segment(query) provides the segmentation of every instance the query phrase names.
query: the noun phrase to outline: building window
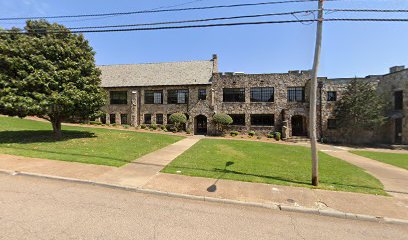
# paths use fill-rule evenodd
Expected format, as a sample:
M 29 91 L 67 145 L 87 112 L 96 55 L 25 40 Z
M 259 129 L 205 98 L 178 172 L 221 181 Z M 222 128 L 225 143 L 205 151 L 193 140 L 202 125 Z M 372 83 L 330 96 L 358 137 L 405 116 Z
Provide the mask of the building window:
M 291 102 L 304 102 L 305 100 L 305 91 L 304 87 L 289 87 L 288 90 L 288 101 Z
M 110 104 L 127 104 L 127 91 L 111 91 L 110 94 Z
M 330 129 L 336 129 L 337 127 L 337 120 L 335 119 L 328 119 L 327 124 L 327 128 Z
M 151 124 L 151 114 L 144 114 L 144 123 L 147 124 Z
M 274 102 L 274 88 L 272 87 L 265 87 L 261 88 L 251 88 L 251 96 L 250 98 L 251 102 Z
M 224 88 L 223 91 L 223 102 L 245 102 L 245 89 L 243 88 Z
M 189 94 L 188 90 L 184 89 L 186 90 L 168 90 L 168 103 L 171 104 L 184 104 L 188 103 L 188 92 Z
M 395 109 L 396 110 L 402 110 L 403 108 L 403 91 L 397 91 L 394 93 Z
M 198 92 L 198 100 L 206 100 L 207 94 L 207 93 L 206 89 L 199 89 Z
M 163 97 L 162 90 L 155 91 L 150 90 L 145 92 L 144 98 L 145 104 L 162 104 L 163 102 Z
M 252 115 L 251 116 L 251 125 L 254 126 L 274 126 L 274 115 L 272 114 L 254 114 Z
M 156 114 L 156 124 L 163 124 L 163 114 Z
M 327 94 L 327 101 L 337 101 L 337 92 L 335 91 L 328 91 Z
M 110 124 L 115 124 L 116 122 L 116 115 L 114 114 L 110 114 Z
M 230 125 L 234 125 L 239 126 L 245 125 L 245 114 L 229 114 L 233 120 L 233 123 Z
M 121 124 L 123 125 L 124 124 L 128 124 L 128 115 L 126 114 L 121 114 Z
M 101 116 L 100 120 L 101 118 L 101 121 L 102 124 L 106 124 L 106 115 L 104 114 L 105 115 Z

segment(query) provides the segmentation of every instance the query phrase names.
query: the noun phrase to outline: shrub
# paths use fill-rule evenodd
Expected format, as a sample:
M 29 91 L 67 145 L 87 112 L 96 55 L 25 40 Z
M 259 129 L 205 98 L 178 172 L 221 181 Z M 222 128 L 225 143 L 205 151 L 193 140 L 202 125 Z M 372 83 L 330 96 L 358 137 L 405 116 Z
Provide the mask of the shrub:
M 186 115 L 180 112 L 176 113 L 171 114 L 169 118 L 170 122 L 174 124 L 175 131 L 180 131 L 183 124 L 185 124 L 187 122 L 187 118 Z
M 223 134 L 226 127 L 229 125 L 233 123 L 233 119 L 227 114 L 221 113 L 217 113 L 213 115 L 213 121 L 215 124 L 218 131 L 219 131 Z
M 102 122 L 96 121 L 90 121 L 89 124 L 92 125 L 102 125 Z
M 113 123 L 112 125 L 111 123 L 111 126 L 116 127 L 117 125 L 117 123 Z
M 271 133 L 267 135 L 267 138 L 275 138 L 275 135 L 272 133 Z
M 146 129 L 148 127 L 144 124 L 142 124 L 140 125 L 141 129 Z
M 165 125 L 161 125 L 160 127 L 162 130 L 166 130 L 166 126 Z
M 249 134 L 248 135 L 251 137 L 255 136 L 256 132 L 255 134 L 255 131 L 251 131 L 247 133 Z
M 239 135 L 239 132 L 237 131 L 232 131 L 231 130 L 230 135 L 234 137 Z
M 156 124 L 151 124 L 150 127 L 150 129 L 154 130 L 158 130 L 156 129 L 158 128 Z
M 258 141 L 259 139 L 263 139 L 262 138 L 261 136 L 257 136 Z
M 130 128 L 129 127 L 129 125 L 125 124 L 123 125 L 122 126 L 126 129 Z
M 281 139 L 281 133 L 279 132 L 275 132 L 274 136 L 275 134 L 275 140 L 280 141 Z
M 191 130 L 189 129 L 187 129 L 186 132 L 186 134 L 191 134 Z

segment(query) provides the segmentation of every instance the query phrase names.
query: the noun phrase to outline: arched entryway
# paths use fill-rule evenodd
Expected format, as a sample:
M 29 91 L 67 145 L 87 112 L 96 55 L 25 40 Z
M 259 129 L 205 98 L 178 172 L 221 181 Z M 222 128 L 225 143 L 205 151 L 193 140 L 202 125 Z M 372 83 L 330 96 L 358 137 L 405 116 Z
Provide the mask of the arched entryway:
M 204 135 L 208 134 L 207 133 L 207 117 L 203 115 L 199 115 L 195 117 L 195 134 Z
M 306 136 L 306 120 L 304 116 L 299 115 L 296 115 L 292 116 L 291 120 L 292 136 Z

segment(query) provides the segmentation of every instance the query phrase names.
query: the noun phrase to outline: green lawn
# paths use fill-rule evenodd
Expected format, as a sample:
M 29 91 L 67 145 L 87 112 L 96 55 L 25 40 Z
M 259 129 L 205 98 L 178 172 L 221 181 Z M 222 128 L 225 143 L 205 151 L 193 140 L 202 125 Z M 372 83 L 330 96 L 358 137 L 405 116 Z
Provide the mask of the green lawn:
M 275 184 L 308 187 L 312 187 L 310 183 L 311 179 L 311 160 L 309 148 L 257 142 L 210 139 L 203 139 L 168 165 L 163 171 L 166 173 L 177 173 L 178 170 L 184 175 L 205 177 L 219 179 L 219 178 L 243 181 Z M 366 193 L 386 195 L 383 189 L 383 185 L 375 178 L 357 167 L 346 162 L 320 152 L 320 183 L 319 188 L 325 189 Z
M 365 151 L 350 151 L 354 154 L 369 158 L 375 160 L 402 168 L 407 169 L 408 171 L 408 154 L 390 153 L 379 152 Z
M 113 166 L 121 166 L 146 154 L 164 147 L 182 139 L 183 137 L 176 136 L 162 135 L 151 133 L 144 133 L 96 128 L 91 128 L 67 126 L 63 126 L 63 138 L 59 141 L 55 141 L 53 137 L 50 123 L 0 116 L 0 153 L 23 156 L 94 164 Z

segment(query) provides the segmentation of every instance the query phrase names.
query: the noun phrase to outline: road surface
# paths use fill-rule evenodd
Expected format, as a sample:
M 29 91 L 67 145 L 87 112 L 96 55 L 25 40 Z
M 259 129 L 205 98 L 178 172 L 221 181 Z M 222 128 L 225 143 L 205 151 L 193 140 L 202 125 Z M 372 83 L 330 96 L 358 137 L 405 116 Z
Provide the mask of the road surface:
M 211 203 L 144 194 L 90 185 L 30 177 L 0 174 L 0 239 L 167 239 L 274 239 L 380 239 L 408 239 L 408 227 L 400 225 L 393 225 L 333 218 L 304 214 L 283 212 L 272 210 L 215 203 Z

